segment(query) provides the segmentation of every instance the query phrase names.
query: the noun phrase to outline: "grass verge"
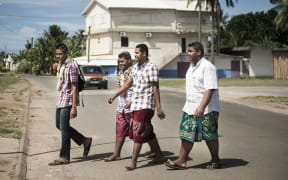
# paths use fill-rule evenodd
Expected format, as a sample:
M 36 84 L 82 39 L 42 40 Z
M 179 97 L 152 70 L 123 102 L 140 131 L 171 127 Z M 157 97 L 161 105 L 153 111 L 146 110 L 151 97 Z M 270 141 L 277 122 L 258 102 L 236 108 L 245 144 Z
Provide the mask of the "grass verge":
M 219 79 L 219 85 L 220 87 L 237 86 L 247 87 L 258 86 L 276 86 L 283 87 L 288 86 L 288 80 L 284 79 L 276 80 L 277 79 L 267 78 L 234 78 L 232 79 Z M 185 79 L 160 79 L 160 86 L 166 87 L 177 88 L 185 88 Z
M 15 83 L 20 80 L 18 79 L 20 78 L 18 78 L 14 75 L 12 74 L 8 74 L 10 75 L 6 75 L 0 76 L 0 91 L 4 90 L 5 89 L 10 85 Z
M 21 127 L 19 127 L 19 124 L 15 118 L 11 117 L 11 115 L 7 112 L 9 111 L 4 100 L 4 97 L 1 97 L 0 100 L 0 137 L 21 139 L 22 133 Z M 7 96 L 4 94 L 4 90 L 10 86 L 8 85 L 11 85 L 16 83 L 21 79 L 12 74 L 9 74 L 7 75 L 0 76 L 0 91 L 2 95 Z
M 271 86 L 276 87 L 288 87 L 288 80 L 283 79 L 279 80 L 272 79 L 266 78 L 238 78 L 234 79 L 219 79 L 219 87 L 230 87 L 228 86 L 249 87 Z M 253 102 L 262 103 L 281 109 L 288 109 L 288 97 L 280 96 L 282 97 L 272 96 L 251 96 L 243 98 L 245 100 Z M 164 87 L 177 88 L 185 89 L 185 79 L 160 79 L 160 87 Z
M 288 97 L 284 96 L 250 96 L 246 97 L 243 97 L 244 100 L 252 101 L 260 103 L 270 104 L 274 106 L 279 108 L 284 109 L 288 107 Z

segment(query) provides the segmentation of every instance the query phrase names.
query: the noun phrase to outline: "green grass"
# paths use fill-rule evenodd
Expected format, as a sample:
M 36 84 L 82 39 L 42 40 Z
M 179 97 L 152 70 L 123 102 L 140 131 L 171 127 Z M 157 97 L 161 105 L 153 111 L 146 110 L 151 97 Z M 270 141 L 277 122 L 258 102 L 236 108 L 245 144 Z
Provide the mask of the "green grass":
M 244 99 L 253 100 L 269 103 L 273 103 L 277 104 L 288 105 L 288 97 L 284 96 L 250 96 L 252 97 L 248 96 L 250 97 L 244 97 Z
M 288 87 L 288 80 L 278 80 L 266 78 L 246 78 L 240 79 L 242 78 L 239 78 L 235 79 L 219 79 L 219 87 L 237 86 L 246 87 L 265 86 L 284 87 Z M 288 97 L 283 96 L 277 97 L 279 96 L 248 96 L 250 97 L 245 97 L 244 99 L 261 103 L 269 104 L 277 108 L 279 108 L 284 109 L 288 107 Z M 160 79 L 160 87 L 180 88 L 185 89 L 185 79 Z
M 15 83 L 21 78 L 15 77 L 17 76 L 7 75 L 9 76 L 5 75 L 4 76 L 0 76 L 0 90 L 4 90 L 6 88 L 10 85 Z
M 17 122 L 15 122 L 15 120 L 9 118 L 6 112 L 5 111 L 5 106 L 4 104 L 0 104 L 0 137 L 13 138 L 20 139 L 22 135 L 22 130 L 18 128 L 17 127 Z M 0 76 L 0 91 L 2 91 L 8 87 L 8 86 L 18 82 L 20 79 L 21 78 L 17 78 L 15 75 L 9 74 L 7 75 Z
M 248 87 L 255 86 L 278 86 L 282 87 L 284 86 L 288 87 L 288 80 L 283 79 L 275 80 L 277 79 L 267 78 L 237 78 L 233 79 L 220 79 L 219 82 L 219 86 L 225 87 L 230 86 L 250 86 Z
M 247 87 L 258 86 L 278 86 L 282 87 L 284 86 L 288 87 L 288 80 L 283 79 L 279 80 L 277 80 L 270 78 L 235 78 L 231 79 L 219 79 L 219 85 L 220 87 L 237 86 Z M 166 87 L 179 88 L 185 88 L 185 79 L 160 79 L 160 86 Z
M 7 117 L 7 113 L 3 110 L 5 109 L 0 107 L 0 137 L 13 138 L 20 139 L 22 135 L 22 133 L 21 129 L 17 128 L 16 122 L 12 120 Z

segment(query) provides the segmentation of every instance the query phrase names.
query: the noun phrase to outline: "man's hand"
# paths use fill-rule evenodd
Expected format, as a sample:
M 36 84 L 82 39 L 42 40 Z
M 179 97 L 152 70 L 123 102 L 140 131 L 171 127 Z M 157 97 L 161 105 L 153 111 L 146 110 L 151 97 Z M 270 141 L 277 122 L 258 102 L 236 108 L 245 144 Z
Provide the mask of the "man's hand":
M 127 104 L 125 104 L 124 108 L 129 109 L 130 109 L 130 107 L 132 103 L 130 100 Z
M 161 108 L 157 108 L 157 114 L 160 119 L 161 120 L 165 119 L 165 115 L 166 116 L 164 112 Z
M 112 103 L 114 99 L 115 98 L 111 97 L 108 99 L 108 103 L 111 104 L 112 104 Z
M 198 107 L 195 112 L 194 115 L 195 120 L 196 119 L 202 117 L 204 113 L 204 111 L 205 109 L 201 107 Z
M 70 111 L 70 118 L 72 119 L 76 117 L 77 117 L 77 108 L 76 107 L 72 107 Z

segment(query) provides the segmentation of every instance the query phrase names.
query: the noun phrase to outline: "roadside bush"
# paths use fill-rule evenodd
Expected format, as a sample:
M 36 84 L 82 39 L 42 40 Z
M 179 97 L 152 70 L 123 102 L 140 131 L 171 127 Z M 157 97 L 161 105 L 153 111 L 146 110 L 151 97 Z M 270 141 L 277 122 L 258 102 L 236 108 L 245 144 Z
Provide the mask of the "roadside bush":
M 17 72 L 25 73 L 29 73 L 30 71 L 30 63 L 26 61 L 24 61 L 20 63 L 18 67 Z

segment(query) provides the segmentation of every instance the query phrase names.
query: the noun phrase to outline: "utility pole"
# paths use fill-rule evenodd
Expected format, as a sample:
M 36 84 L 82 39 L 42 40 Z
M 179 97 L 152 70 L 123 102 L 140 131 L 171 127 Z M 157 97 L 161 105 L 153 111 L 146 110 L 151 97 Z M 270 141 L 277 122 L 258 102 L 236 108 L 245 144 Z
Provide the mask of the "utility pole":
M 90 36 L 91 26 L 89 26 L 88 29 L 88 38 L 87 36 L 88 42 L 88 53 L 87 51 L 88 55 L 87 54 L 88 58 L 87 60 L 89 64 L 90 59 Z

